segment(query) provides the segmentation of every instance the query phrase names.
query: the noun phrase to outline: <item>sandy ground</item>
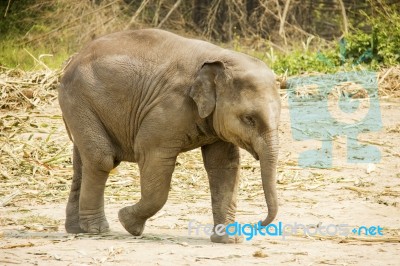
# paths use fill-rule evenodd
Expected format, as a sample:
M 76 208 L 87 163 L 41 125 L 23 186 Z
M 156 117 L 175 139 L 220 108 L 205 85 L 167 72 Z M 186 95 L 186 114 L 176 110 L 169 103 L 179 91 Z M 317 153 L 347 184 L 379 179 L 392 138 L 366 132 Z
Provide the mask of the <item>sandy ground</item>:
M 122 164 L 109 179 L 106 195 L 106 212 L 112 232 L 104 235 L 69 235 L 63 230 L 64 212 L 69 183 L 63 184 L 60 180 L 70 179 L 71 168 L 52 169 L 52 178 L 38 176 L 35 180 L 57 180 L 61 183 L 58 192 L 44 196 L 45 191 L 20 184 L 22 193 L 0 209 L 0 265 L 145 265 L 244 265 L 248 264 L 277 265 L 400 265 L 400 207 L 399 203 L 400 189 L 400 100 L 380 100 L 383 129 L 359 135 L 362 141 L 378 148 L 382 158 L 378 164 L 346 163 L 346 138 L 340 137 L 333 142 L 333 169 L 302 168 L 297 165 L 299 153 L 319 146 L 319 141 L 295 141 L 292 136 L 288 103 L 284 99 L 281 120 L 281 145 L 278 184 L 277 183 L 280 211 L 274 223 L 309 225 L 309 234 L 305 234 L 300 230 L 284 239 L 280 236 L 256 236 L 251 240 L 229 245 L 211 243 L 207 235 L 188 230 L 188 222 L 193 219 L 202 224 L 212 223 L 212 218 L 208 186 L 198 150 L 183 154 L 179 157 L 168 202 L 156 216 L 150 219 L 142 237 L 133 237 L 126 232 L 118 222 L 117 211 L 122 207 L 135 202 L 140 198 L 136 165 Z M 267 210 L 261 186 L 259 164 L 246 153 L 242 152 L 242 175 L 238 204 L 237 221 L 241 223 L 254 223 L 265 217 Z M 346 225 L 349 230 L 363 226 L 381 226 L 383 235 L 359 235 L 350 231 L 349 236 L 313 234 L 311 229 L 331 225 Z M 51 137 L 60 139 L 64 144 L 68 142 L 61 119 L 53 117 L 51 121 L 56 130 Z M 41 114 L 55 115 L 60 113 L 56 102 L 39 110 Z M 7 196 L 8 191 L 5 184 L 0 191 L 0 199 Z

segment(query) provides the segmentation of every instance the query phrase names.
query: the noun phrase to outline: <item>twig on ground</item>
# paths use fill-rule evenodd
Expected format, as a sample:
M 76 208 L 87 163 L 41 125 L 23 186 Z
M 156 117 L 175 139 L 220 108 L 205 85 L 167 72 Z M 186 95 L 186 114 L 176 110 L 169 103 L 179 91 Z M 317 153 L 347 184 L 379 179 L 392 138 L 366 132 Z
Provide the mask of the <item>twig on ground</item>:
M 8 205 L 14 198 L 18 196 L 21 192 L 19 189 L 14 190 L 11 194 L 10 194 L 0 199 L 0 207 L 4 207 Z

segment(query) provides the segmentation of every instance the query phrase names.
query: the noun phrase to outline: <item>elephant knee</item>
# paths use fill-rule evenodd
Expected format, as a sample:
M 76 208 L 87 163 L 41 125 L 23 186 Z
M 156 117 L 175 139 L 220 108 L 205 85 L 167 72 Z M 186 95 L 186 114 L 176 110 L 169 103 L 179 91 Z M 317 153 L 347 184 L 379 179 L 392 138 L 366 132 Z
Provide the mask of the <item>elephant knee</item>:
M 110 155 L 103 154 L 105 155 L 101 156 L 98 156 L 96 159 L 96 163 L 99 169 L 106 172 L 110 172 L 114 167 L 115 163 L 114 160 L 114 156 Z
M 146 201 L 142 200 L 141 208 L 146 219 L 154 215 L 160 210 L 161 210 L 167 201 L 167 196 L 161 196 L 156 194 L 156 195 L 149 200 Z
M 83 160 L 83 164 L 87 167 L 105 172 L 110 172 L 118 163 L 115 158 L 114 154 L 112 152 L 106 151 L 94 150 L 96 151 L 92 151 L 84 156 Z

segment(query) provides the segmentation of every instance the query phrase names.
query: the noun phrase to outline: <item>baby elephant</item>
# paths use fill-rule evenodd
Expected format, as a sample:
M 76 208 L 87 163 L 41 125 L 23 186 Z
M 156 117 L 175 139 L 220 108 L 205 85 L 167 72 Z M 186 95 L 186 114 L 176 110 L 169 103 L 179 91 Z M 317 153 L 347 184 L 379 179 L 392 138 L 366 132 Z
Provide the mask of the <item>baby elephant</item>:
M 224 49 L 204 41 L 186 38 L 161 30 L 147 29 L 145 30 L 125 31 L 107 35 L 91 42 L 67 64 L 59 89 L 59 101 L 66 127 L 73 142 L 73 180 L 66 211 L 66 230 L 70 233 L 105 233 L 109 228 L 104 211 L 104 189 L 109 172 L 122 161 L 137 162 L 140 170 L 141 198 L 135 205 L 122 208 L 119 212 L 119 220 L 128 232 L 136 236 L 142 234 L 146 220 L 156 214 L 166 202 L 177 157 L 179 153 L 201 147 L 202 155 L 210 186 L 214 225 L 234 223 L 235 217 L 240 162 L 239 147 L 248 151 L 260 162 L 262 183 L 269 214 L 261 225 L 267 225 L 276 217 L 278 207 L 275 183 L 278 152 L 278 126 L 280 111 L 280 100 L 273 73 L 263 62 L 244 54 Z M 225 235 L 221 236 L 214 233 L 211 237 L 212 242 L 231 243 L 239 239 Z

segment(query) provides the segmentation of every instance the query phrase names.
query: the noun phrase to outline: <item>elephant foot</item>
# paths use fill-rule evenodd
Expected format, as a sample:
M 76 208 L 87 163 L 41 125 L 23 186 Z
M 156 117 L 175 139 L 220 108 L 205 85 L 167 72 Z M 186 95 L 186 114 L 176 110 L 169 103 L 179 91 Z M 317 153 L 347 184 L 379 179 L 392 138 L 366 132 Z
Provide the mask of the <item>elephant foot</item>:
M 80 225 L 79 224 L 79 203 L 80 202 L 77 201 L 73 202 L 68 202 L 67 208 L 66 211 L 66 215 L 65 228 L 67 232 L 72 234 L 85 233 L 85 231 L 81 229 Z
M 226 235 L 226 234 L 221 236 L 216 234 L 214 234 L 210 236 L 211 242 L 217 243 L 230 244 L 242 243 L 244 238 L 241 236 L 230 236 Z
M 109 225 L 103 211 L 92 214 L 95 212 L 91 211 L 80 211 L 79 219 L 79 223 L 81 230 L 85 233 L 96 233 L 94 234 L 104 233 L 109 231 Z
M 81 229 L 81 227 L 79 225 L 79 221 L 75 222 L 72 223 L 67 220 L 65 224 L 65 228 L 67 232 L 67 233 L 74 234 L 85 233 L 85 231 Z
M 131 234 L 135 236 L 140 236 L 143 232 L 145 225 L 146 219 L 142 219 L 135 217 L 132 206 L 128 206 L 121 209 L 118 214 L 119 220 L 120 222 L 127 231 Z

